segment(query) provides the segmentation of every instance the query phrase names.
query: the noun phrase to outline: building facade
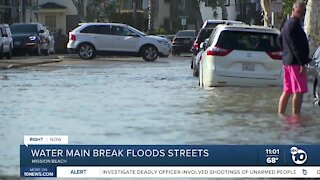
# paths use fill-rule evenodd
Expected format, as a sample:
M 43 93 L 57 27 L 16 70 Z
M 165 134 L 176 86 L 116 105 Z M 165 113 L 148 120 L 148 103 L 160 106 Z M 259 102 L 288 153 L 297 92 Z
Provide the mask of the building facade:
M 29 5 L 27 4 L 25 8 L 25 22 L 29 23 L 30 22 L 38 22 L 48 27 L 49 31 L 56 33 L 60 32 L 65 35 L 69 35 L 67 33 L 77 27 L 82 18 L 78 15 L 78 11 L 72 0 L 29 0 L 31 1 Z M 85 1 L 84 8 L 86 5 L 86 1 Z
M 0 23 L 4 23 L 9 24 L 15 23 L 20 21 L 19 18 L 20 10 L 21 11 L 21 16 L 20 18 L 22 18 L 22 15 L 24 11 L 23 6 L 20 6 L 20 1 L 18 0 L 0 0 Z

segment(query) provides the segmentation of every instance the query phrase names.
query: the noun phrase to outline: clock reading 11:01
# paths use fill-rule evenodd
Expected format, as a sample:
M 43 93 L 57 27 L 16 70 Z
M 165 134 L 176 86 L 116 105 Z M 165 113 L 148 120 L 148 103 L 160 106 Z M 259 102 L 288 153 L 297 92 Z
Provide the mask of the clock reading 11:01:
M 266 155 L 266 163 L 269 164 L 276 164 L 278 162 L 280 153 L 280 149 L 265 149 Z
M 266 154 L 267 155 L 279 155 L 280 153 L 280 149 L 267 149 L 265 150 Z

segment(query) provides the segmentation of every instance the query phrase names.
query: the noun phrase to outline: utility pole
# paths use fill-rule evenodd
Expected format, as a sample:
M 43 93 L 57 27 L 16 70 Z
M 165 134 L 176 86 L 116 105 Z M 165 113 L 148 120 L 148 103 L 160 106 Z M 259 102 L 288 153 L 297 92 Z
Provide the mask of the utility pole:
M 137 27 L 137 11 L 136 0 L 133 0 L 133 21 L 134 27 L 138 28 Z

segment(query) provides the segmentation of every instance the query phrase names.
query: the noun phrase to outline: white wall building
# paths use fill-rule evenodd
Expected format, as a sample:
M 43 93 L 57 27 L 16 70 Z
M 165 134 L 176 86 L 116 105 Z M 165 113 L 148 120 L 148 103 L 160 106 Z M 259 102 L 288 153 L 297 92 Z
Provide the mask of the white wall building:
M 46 26 L 51 30 L 49 31 L 57 32 L 61 30 L 63 34 L 67 35 L 69 31 L 73 29 L 79 23 L 80 19 L 78 15 L 77 9 L 73 3 L 72 0 L 38 0 L 38 6 L 39 6 L 38 10 L 33 10 L 26 11 L 26 22 L 38 22 Z
M 203 3 L 200 3 L 200 9 L 203 21 L 205 21 L 209 19 L 218 19 L 222 19 L 222 14 L 221 9 L 218 5 L 216 10 L 217 14 L 217 17 L 215 18 L 213 15 L 213 11 L 211 7 L 205 6 L 205 2 L 201 2 Z M 228 20 L 236 20 L 238 14 L 236 10 L 237 10 L 236 5 L 236 0 L 226 0 L 226 6 L 228 14 Z

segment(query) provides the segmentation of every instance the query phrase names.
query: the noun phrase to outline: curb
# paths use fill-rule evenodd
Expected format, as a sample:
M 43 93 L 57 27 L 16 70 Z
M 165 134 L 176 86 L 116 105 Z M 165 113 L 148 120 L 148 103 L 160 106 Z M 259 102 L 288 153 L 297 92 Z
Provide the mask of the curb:
M 35 62 L 20 64 L 11 64 L 5 67 L 0 67 L 0 70 L 10 69 L 17 68 L 27 67 L 31 66 L 35 66 L 44 64 L 57 63 L 62 62 L 62 60 L 61 59 L 57 59 L 55 60 L 48 60 L 50 61 L 46 60 L 46 61 Z

